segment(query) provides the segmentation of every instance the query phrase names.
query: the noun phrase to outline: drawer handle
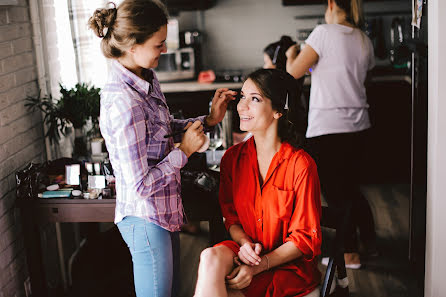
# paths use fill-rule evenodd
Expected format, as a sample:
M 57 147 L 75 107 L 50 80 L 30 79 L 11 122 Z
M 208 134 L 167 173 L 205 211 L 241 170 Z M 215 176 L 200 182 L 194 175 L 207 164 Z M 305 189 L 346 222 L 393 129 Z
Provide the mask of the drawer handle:
M 52 213 L 53 213 L 57 214 L 58 212 L 58 208 L 52 208 Z

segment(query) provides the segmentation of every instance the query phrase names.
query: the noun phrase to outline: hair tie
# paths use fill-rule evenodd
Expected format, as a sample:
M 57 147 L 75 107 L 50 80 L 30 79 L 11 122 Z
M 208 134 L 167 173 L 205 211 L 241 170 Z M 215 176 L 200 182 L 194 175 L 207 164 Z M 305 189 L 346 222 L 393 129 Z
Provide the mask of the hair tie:
M 278 53 L 281 46 L 280 44 L 276 47 L 272 61 L 272 62 L 275 66 L 278 57 Z
M 116 19 L 117 13 L 117 11 L 116 4 L 112 2 L 108 2 L 107 5 L 108 6 L 112 5 L 114 7 L 107 8 L 110 18 L 107 25 L 103 24 L 105 23 L 103 18 L 96 18 L 96 21 L 98 25 L 100 28 L 103 27 L 102 31 L 100 32 L 99 37 L 104 38 L 106 37 L 108 32 L 110 31 L 109 29 L 114 23 Z

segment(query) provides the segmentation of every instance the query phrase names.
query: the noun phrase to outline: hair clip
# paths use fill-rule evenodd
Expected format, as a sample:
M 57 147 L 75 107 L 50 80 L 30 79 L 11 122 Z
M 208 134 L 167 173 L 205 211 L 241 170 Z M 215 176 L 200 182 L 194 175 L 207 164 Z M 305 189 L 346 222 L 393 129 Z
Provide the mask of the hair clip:
M 275 50 L 274 55 L 272 61 L 273 64 L 275 65 L 277 61 L 278 55 L 279 50 L 281 46 L 279 45 L 278 45 Z
M 284 110 L 288 110 L 289 109 L 288 104 L 288 91 L 286 95 L 286 100 L 284 108 Z

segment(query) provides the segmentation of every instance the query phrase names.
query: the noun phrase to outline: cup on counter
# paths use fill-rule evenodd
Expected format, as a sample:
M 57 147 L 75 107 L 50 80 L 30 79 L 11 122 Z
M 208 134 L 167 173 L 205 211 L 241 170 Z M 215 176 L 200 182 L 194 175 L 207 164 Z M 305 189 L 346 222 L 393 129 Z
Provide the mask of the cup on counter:
M 103 138 L 95 138 L 91 140 L 91 151 L 93 155 L 98 155 L 102 153 L 102 148 L 104 140 Z
M 110 188 L 105 188 L 103 189 L 102 190 L 102 199 L 111 199 L 112 197 L 112 192 Z

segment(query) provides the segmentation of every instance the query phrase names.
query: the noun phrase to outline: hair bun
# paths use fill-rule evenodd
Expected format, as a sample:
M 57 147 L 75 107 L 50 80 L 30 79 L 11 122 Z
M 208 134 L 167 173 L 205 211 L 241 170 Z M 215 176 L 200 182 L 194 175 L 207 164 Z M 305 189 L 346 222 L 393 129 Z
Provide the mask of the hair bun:
M 290 36 L 284 35 L 280 38 L 279 44 L 283 47 L 285 51 L 290 47 L 295 44 L 297 43 L 293 41 Z
M 97 9 L 90 18 L 88 22 L 89 27 L 93 30 L 98 37 L 102 38 L 106 37 L 109 30 L 113 25 L 116 19 L 117 11 L 115 3 L 109 2 L 113 7 L 109 8 Z

